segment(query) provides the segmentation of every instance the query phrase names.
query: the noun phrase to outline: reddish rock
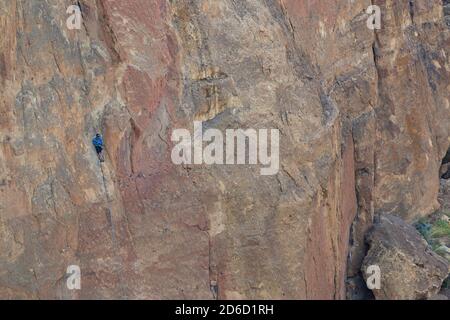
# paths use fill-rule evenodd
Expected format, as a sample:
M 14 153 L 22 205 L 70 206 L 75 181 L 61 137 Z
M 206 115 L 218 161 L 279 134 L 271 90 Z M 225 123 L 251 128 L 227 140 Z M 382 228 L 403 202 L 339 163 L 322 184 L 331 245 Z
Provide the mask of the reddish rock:
M 383 9 L 383 28 L 375 33 L 366 27 L 366 8 L 374 1 L 300 1 L 296 0 L 250 1 L 80 0 L 84 23 L 81 30 L 68 30 L 66 6 L 58 0 L 32 1 L 15 0 L 0 3 L 0 24 L 4 32 L 0 43 L 0 298 L 114 298 L 177 299 L 294 298 L 345 299 L 345 279 L 357 275 L 365 253 L 364 236 L 377 212 L 386 212 L 412 220 L 436 209 L 439 167 L 449 145 L 448 37 L 439 0 L 418 0 L 413 2 L 375 1 Z M 276 128 L 280 130 L 280 170 L 276 176 L 261 176 L 259 166 L 175 166 L 171 160 L 171 133 L 178 128 L 192 129 L 193 120 L 203 120 L 205 128 Z M 82 290 L 70 292 L 65 285 L 67 266 L 74 264 L 81 266 Z M 106 163 L 100 165 L 90 142 L 94 134 L 101 131 L 106 142 Z

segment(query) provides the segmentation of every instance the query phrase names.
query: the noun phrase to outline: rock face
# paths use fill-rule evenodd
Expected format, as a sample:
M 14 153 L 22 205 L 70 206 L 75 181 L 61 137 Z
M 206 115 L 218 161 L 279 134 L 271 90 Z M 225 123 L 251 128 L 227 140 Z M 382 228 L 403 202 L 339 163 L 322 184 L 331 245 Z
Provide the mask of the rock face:
M 66 23 L 70 1 L 50 0 L 10 0 L 0 2 L 0 144 L 0 298 L 144 298 L 153 299 L 176 298 L 301 298 L 344 299 L 346 277 L 357 277 L 365 252 L 364 236 L 376 214 L 384 212 L 412 220 L 435 210 L 441 161 L 450 144 L 449 61 L 449 37 L 440 0 L 374 0 L 352 1 L 244 0 L 78 0 L 82 14 L 82 29 L 68 30 Z M 261 176 L 259 166 L 173 165 L 171 158 L 173 129 L 191 129 L 194 121 L 203 121 L 204 128 L 280 129 L 280 171 L 274 176 Z M 104 134 L 107 155 L 105 164 L 99 165 L 90 141 L 97 130 Z M 378 4 L 383 12 L 382 29 L 373 31 L 366 27 L 368 5 Z M 82 290 L 67 290 L 67 266 L 80 265 L 82 276 Z
M 373 265 L 380 267 L 381 279 L 380 288 L 372 290 L 377 299 L 414 300 L 431 298 L 437 294 L 440 290 L 443 282 L 447 277 L 449 273 L 449 264 L 447 260 L 433 252 L 421 235 L 410 225 L 405 223 L 402 219 L 394 216 L 386 216 L 382 215 L 368 236 L 368 240 L 370 248 L 362 266 L 363 274 L 367 275 L 366 270 Z

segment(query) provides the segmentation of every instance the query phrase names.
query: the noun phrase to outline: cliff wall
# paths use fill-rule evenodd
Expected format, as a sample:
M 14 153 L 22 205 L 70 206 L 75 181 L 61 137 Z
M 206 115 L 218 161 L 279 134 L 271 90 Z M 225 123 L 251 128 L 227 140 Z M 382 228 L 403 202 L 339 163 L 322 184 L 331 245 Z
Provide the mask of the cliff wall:
M 183 298 L 249 298 L 342 299 L 346 297 L 345 279 L 357 276 L 365 253 L 364 236 L 377 213 L 395 214 L 410 222 L 437 209 L 440 164 L 450 144 L 449 61 L 449 33 L 444 21 L 442 2 L 437 0 L 309 1 L 287 0 L 78 0 L 83 17 L 81 30 L 69 30 L 66 25 L 70 0 L 0 0 L 0 170 L 0 298 L 144 298 L 148 299 Z M 193 121 L 203 121 L 203 127 L 224 130 L 228 128 L 280 129 L 280 169 L 276 175 L 262 176 L 258 165 L 174 165 L 171 159 L 173 129 L 192 129 Z M 66 288 L 66 267 L 79 264 L 82 274 L 82 290 L 72 292 Z M 367 27 L 367 6 L 374 4 L 382 9 L 382 29 L 373 31 Z M 104 133 L 107 154 L 105 163 L 100 164 L 90 142 L 97 131 Z

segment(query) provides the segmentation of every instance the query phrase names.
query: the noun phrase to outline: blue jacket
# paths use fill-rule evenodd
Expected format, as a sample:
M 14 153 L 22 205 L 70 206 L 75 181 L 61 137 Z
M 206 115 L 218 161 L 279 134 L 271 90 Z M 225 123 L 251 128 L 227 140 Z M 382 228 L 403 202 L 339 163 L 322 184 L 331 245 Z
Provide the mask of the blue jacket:
M 103 147 L 103 141 L 102 137 L 95 137 L 92 141 L 93 145 L 97 147 Z

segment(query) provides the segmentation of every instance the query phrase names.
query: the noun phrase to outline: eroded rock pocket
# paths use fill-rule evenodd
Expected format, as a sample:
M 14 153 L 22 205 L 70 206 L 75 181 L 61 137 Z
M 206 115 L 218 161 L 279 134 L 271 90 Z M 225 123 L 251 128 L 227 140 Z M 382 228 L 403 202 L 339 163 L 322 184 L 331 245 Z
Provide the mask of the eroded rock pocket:
M 442 162 L 440 169 L 440 175 L 441 179 L 450 179 L 450 149 L 449 149 L 446 154 Z
M 443 0 L 443 7 L 444 17 L 446 25 L 450 28 L 450 0 Z

